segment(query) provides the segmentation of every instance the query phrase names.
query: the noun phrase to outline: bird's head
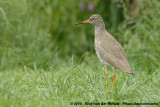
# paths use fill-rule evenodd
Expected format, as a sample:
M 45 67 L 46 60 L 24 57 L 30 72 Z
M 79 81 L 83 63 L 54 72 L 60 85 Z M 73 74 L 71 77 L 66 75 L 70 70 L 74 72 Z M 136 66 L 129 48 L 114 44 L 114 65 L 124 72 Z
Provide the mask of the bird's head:
M 102 23 L 103 23 L 103 21 L 102 17 L 98 14 L 93 14 L 95 15 L 91 15 L 89 19 L 78 23 L 76 23 L 76 25 L 85 23 L 89 23 L 95 25 L 96 26 Z

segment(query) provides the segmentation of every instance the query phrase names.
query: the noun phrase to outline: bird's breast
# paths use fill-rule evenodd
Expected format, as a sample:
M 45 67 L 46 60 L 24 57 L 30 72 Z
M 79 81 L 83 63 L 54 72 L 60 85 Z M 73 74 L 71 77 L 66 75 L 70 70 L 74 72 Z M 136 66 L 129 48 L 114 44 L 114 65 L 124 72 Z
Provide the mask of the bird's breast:
M 101 63 L 105 65 L 105 66 L 109 65 L 107 61 L 104 60 L 105 56 L 104 57 L 105 53 L 102 53 L 104 52 L 100 49 L 102 49 L 101 42 L 100 40 L 95 40 L 95 50 L 98 57 Z

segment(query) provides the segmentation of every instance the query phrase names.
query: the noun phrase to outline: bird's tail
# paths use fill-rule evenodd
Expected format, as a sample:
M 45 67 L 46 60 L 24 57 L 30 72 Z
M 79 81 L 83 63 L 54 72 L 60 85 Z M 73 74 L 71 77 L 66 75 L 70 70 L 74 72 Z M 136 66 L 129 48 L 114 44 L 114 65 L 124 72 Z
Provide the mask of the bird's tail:
M 128 63 L 127 64 L 123 64 L 125 65 L 119 67 L 120 71 L 121 69 L 122 71 L 127 73 L 131 75 L 135 75 L 134 74 L 131 69 Z
M 135 75 L 134 74 L 132 71 L 131 69 L 129 72 L 125 72 L 131 75 Z

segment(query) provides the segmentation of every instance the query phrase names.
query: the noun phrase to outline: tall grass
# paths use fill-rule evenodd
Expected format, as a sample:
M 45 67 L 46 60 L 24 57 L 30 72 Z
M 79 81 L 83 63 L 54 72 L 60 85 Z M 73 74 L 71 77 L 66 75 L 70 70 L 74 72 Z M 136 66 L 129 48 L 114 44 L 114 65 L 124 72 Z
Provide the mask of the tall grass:
M 58 68 L 52 68 L 49 70 L 37 70 L 39 71 L 28 69 L 24 70 L 20 69 L 16 69 L 3 72 L 0 73 L 0 79 L 1 83 L 0 88 L 0 106 L 19 106 L 28 107 L 33 106 L 38 107 L 47 106 L 51 107 L 53 106 L 57 107 L 66 106 L 71 106 L 69 102 L 82 102 L 83 104 L 86 102 L 106 102 L 104 103 L 111 102 L 119 102 L 122 107 L 122 102 L 137 103 L 159 103 L 160 99 L 159 86 L 160 85 L 159 78 L 160 74 L 157 70 L 153 74 L 149 75 L 145 72 L 142 71 L 138 73 L 136 73 L 134 77 L 122 72 L 117 72 L 117 76 L 113 92 L 111 92 L 112 76 L 111 69 L 109 69 L 108 88 L 108 93 L 105 92 L 105 83 L 106 77 L 104 69 L 102 70 L 101 64 L 96 62 L 96 63 L 88 65 L 84 63 L 82 63 L 76 66 L 63 66 L 58 65 Z

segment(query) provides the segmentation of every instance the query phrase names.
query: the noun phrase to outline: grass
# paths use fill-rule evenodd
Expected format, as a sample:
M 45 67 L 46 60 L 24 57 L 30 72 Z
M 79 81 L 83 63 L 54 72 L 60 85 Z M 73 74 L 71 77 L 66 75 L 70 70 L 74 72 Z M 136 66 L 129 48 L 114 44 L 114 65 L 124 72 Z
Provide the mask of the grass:
M 32 106 L 38 107 L 45 106 L 70 106 L 70 102 L 107 102 L 111 101 L 118 102 L 129 102 L 160 103 L 160 95 L 159 91 L 160 81 L 160 54 L 159 56 L 160 51 L 159 44 L 160 24 L 159 15 L 160 4 L 159 0 L 149 1 L 142 0 L 141 10 L 135 19 L 131 21 L 128 14 L 128 10 L 122 1 L 123 7 L 118 8 L 121 4 L 115 4 L 109 1 L 99 1 L 95 8 L 95 12 L 84 11 L 80 11 L 78 7 L 80 3 L 69 0 L 65 2 L 61 0 L 44 0 L 40 1 L 34 0 L 1 0 L 0 3 L 0 106 L 21 106 L 25 107 Z M 131 76 L 118 70 L 113 94 L 111 90 L 113 75 L 113 68 L 109 66 L 109 74 L 108 93 L 105 92 L 105 86 L 106 76 L 104 66 L 99 61 L 94 52 L 94 31 L 93 26 L 89 25 L 74 26 L 74 23 L 87 19 L 90 15 L 96 13 L 103 15 L 107 30 L 121 43 L 135 75 Z M 103 5 L 107 2 L 110 6 Z M 108 13 L 112 13 L 111 19 Z
M 111 93 L 111 88 L 113 76 L 113 69 L 109 66 L 109 78 L 108 93 L 105 92 L 105 82 L 106 78 L 105 71 L 104 67 L 99 63 L 95 55 L 91 56 L 93 61 L 89 63 L 85 63 L 77 64 L 69 63 L 64 65 L 60 65 L 55 68 L 51 68 L 48 70 L 36 70 L 28 68 L 21 69 L 7 70 L 0 73 L 0 106 L 21 106 L 25 107 L 30 106 L 36 106 L 40 107 L 45 106 L 70 106 L 70 102 L 110 102 L 108 101 L 120 102 L 122 105 L 122 102 L 138 102 L 149 103 L 147 102 L 154 103 L 160 103 L 160 95 L 159 91 L 160 81 L 160 72 L 157 70 L 149 74 L 145 71 L 136 71 L 136 69 L 139 69 L 138 66 L 131 66 L 135 74 L 134 77 L 120 71 L 117 71 L 117 76 L 115 85 L 113 93 Z

